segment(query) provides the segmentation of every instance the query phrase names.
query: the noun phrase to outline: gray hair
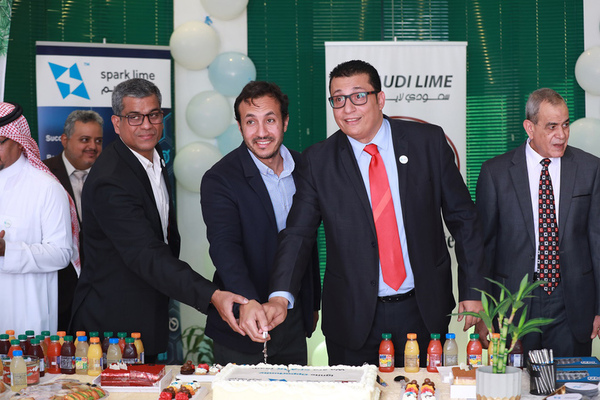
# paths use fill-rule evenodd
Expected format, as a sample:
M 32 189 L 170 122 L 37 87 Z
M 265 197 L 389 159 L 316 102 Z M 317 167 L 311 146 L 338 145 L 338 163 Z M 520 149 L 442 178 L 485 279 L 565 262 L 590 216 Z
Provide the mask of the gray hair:
M 531 93 L 527 101 L 525 110 L 526 114 L 526 119 L 531 121 L 536 125 L 538 121 L 538 116 L 540 105 L 545 101 L 549 103 L 554 106 L 562 104 L 566 104 L 566 102 L 562 96 L 558 93 L 552 89 L 548 88 L 541 88 Z
M 127 80 L 120 83 L 114 88 L 112 95 L 112 107 L 114 115 L 120 115 L 123 110 L 123 98 L 126 97 L 143 98 L 154 95 L 158 98 L 159 106 L 162 102 L 162 96 L 157 86 L 153 83 L 147 80 L 140 78 L 132 78 L 134 79 Z
M 99 124 L 102 129 L 103 125 L 103 118 L 96 112 L 92 110 L 75 110 L 70 113 L 65 122 L 64 127 L 63 133 L 68 137 L 66 138 L 71 138 L 74 132 L 75 122 L 79 121 L 83 123 L 95 122 Z

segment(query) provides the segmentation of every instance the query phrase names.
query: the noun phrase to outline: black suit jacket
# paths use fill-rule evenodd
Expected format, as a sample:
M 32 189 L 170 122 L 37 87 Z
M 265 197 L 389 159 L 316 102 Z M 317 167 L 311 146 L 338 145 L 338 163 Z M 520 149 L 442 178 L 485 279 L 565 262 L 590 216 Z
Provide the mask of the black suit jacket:
M 327 245 L 327 265 L 323 284 L 322 305 L 322 328 L 327 338 L 347 348 L 361 348 L 366 341 L 374 319 L 378 293 L 379 263 L 376 233 L 370 203 L 353 151 L 346 135 L 340 130 L 329 138 L 312 146 L 303 153 L 305 164 L 297 180 L 297 191 L 279 249 L 271 289 L 297 291 L 307 256 L 318 226 L 323 221 Z M 398 171 L 400 194 L 409 255 L 415 281 L 416 297 L 422 317 L 430 332 L 445 332 L 455 303 L 452 291 L 451 259 L 447 249 L 442 217 L 456 241 L 456 253 L 459 265 L 459 295 L 461 300 L 480 299 L 480 294 L 473 287 L 486 287 L 480 224 L 474 204 L 454 161 L 454 157 L 441 128 L 437 126 L 404 121 L 390 120 Z M 408 163 L 402 164 L 398 160 L 401 155 L 408 156 Z
M 70 262 L 68 267 L 58 271 L 58 330 L 64 330 L 68 329 L 72 308 L 73 295 L 78 280 L 77 273 Z M 57 178 L 70 196 L 74 199 L 73 189 L 62 157 L 62 152 L 56 156 L 50 158 L 43 161 L 44 163 Z M 80 225 L 79 244 L 79 250 L 81 265 L 84 265 L 83 243 L 84 239 L 81 227 L 81 216 L 78 215 Z
M 561 160 L 560 198 L 558 204 L 561 283 L 564 289 L 564 299 L 569 325 L 576 338 L 582 342 L 589 342 L 594 316 L 600 314 L 600 236 L 600 159 L 579 149 L 568 146 Z M 533 277 L 537 254 L 531 199 L 524 143 L 516 149 L 486 161 L 482 166 L 477 186 L 477 204 L 484 226 L 486 262 L 492 267 L 494 279 L 502 283 L 510 290 L 515 291 L 525 273 Z
M 82 196 L 86 259 L 75 293 L 71 330 L 141 332 L 146 353 L 151 356 L 166 351 L 168 339 L 168 300 L 170 296 L 205 313 L 216 286 L 198 274 L 186 263 L 178 259 L 180 243 L 172 197 L 170 201 L 168 244 L 165 243 L 159 215 L 149 179 L 140 162 L 121 140 L 117 138 L 99 156 L 85 183 Z M 169 186 L 166 168 L 162 168 L 164 180 Z M 158 152 L 162 157 L 162 151 L 157 147 Z
M 203 217 L 207 227 L 207 236 L 210 243 L 210 254 L 216 269 L 213 281 L 221 289 L 231 291 L 262 303 L 268 301 L 269 289 L 269 281 L 277 248 L 278 229 L 270 196 L 258 169 L 250 156 L 246 145 L 242 143 L 238 148 L 232 151 L 205 173 L 201 186 L 201 201 Z M 302 307 L 304 327 L 300 327 L 309 337 L 313 329 L 313 311 L 318 310 L 320 301 L 320 277 L 316 243 L 313 243 L 313 254 L 302 280 L 299 301 Z M 205 333 L 218 342 L 237 351 L 252 353 L 260 352 L 264 346 L 234 332 L 220 317 L 215 308 L 210 307 Z M 301 162 L 300 154 L 290 150 L 296 163 L 296 172 Z

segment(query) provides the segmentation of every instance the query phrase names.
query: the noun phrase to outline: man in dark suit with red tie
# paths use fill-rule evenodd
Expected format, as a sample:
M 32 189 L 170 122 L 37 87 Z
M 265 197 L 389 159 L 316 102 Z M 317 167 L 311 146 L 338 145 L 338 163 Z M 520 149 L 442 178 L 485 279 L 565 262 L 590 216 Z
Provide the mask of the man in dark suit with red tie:
M 569 111 L 564 99 L 552 89 L 542 88 L 531 93 L 526 105 L 526 119 L 522 122 L 529 139 L 515 149 L 485 162 L 482 166 L 477 185 L 476 203 L 483 223 L 486 262 L 492 269 L 491 277 L 513 291 L 517 290 L 520 282 L 527 273 L 530 278 L 549 281 L 532 292 L 535 298 L 526 300 L 530 318 L 539 317 L 554 318 L 552 323 L 541 327 L 541 332 L 530 333 L 523 338 L 524 351 L 543 348 L 554 349 L 554 356 L 591 356 L 592 338 L 597 337 L 600 320 L 600 158 L 568 145 L 570 126 Z M 479 323 L 478 329 L 483 335 L 488 331 Z
M 266 316 L 260 313 L 240 323 L 255 340 L 259 340 L 261 331 L 280 322 L 298 289 L 301 276 L 319 225 L 323 222 L 327 246 L 327 265 L 324 278 L 322 300 L 322 326 L 326 339 L 330 364 L 360 365 L 365 362 L 377 364 L 379 344 L 383 333 L 392 333 L 396 354 L 396 366 L 402 366 L 407 332 L 416 333 L 421 349 L 426 349 L 431 333 L 446 333 L 455 302 L 452 291 L 451 261 L 445 240 L 444 221 L 455 239 L 458 264 L 459 310 L 480 310 L 480 293 L 473 288 L 487 288 L 480 225 L 476 210 L 441 128 L 433 125 L 388 119 L 382 112 L 385 102 L 379 75 L 374 67 L 363 61 L 350 61 L 338 65 L 330 74 L 330 104 L 340 130 L 324 141 L 316 144 L 303 153 L 304 165 L 297 180 L 297 190 L 285 229 L 280 235 L 280 244 L 271 283 L 271 291 L 289 291 L 293 298 L 274 296 L 265 306 Z M 476 321 L 466 317 L 465 329 Z
M 59 154 L 43 161 L 57 178 L 75 202 L 80 226 L 82 225 L 81 214 L 81 192 L 87 175 L 102 150 L 103 136 L 103 119 L 98 113 L 92 110 L 75 110 L 69 114 L 65 122 L 61 140 L 64 150 Z M 71 308 L 73 297 L 79 274 L 71 264 L 66 268 L 58 271 L 58 330 L 67 330 L 71 315 Z M 84 264 L 83 245 L 83 231 L 80 227 L 79 243 L 80 255 L 80 265 Z

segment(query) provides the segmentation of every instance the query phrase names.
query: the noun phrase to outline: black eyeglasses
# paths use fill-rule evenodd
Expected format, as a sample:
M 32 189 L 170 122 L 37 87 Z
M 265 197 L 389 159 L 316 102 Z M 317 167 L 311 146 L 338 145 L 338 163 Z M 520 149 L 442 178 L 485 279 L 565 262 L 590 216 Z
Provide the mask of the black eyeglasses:
M 2 145 L 7 141 L 10 139 L 7 137 L 5 139 L 0 141 L 0 145 Z
M 351 103 L 355 105 L 363 105 L 367 103 L 369 93 L 370 94 L 376 94 L 381 91 L 370 91 L 368 92 L 358 92 L 347 95 L 341 95 L 329 97 L 329 102 L 332 108 L 336 109 L 344 107 L 346 103 L 346 99 L 350 99 Z
M 121 118 L 126 118 L 130 126 L 138 126 L 143 124 L 145 117 L 148 117 L 149 122 L 152 124 L 159 124 L 163 122 L 164 112 L 152 112 L 148 114 L 135 113 L 131 113 L 126 115 L 116 115 Z

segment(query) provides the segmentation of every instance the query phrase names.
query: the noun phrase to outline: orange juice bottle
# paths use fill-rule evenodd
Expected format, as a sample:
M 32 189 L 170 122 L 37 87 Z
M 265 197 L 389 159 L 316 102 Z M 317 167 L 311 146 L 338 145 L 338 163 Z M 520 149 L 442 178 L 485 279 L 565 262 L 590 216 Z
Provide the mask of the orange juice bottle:
M 15 336 L 15 331 L 13 330 L 6 330 L 5 333 L 9 335 L 9 341 L 11 341 L 17 338 Z
M 414 373 L 419 372 L 420 368 L 419 363 L 419 346 L 417 340 L 417 335 L 414 333 L 408 333 L 407 336 L 407 342 L 406 342 L 404 355 L 405 361 L 404 367 L 406 373 Z
M 98 376 L 102 371 L 102 360 L 103 356 L 101 347 L 99 337 L 91 337 L 90 340 L 91 343 L 88 350 L 88 372 L 87 372 L 89 376 Z
M 64 343 L 64 339 L 66 335 L 66 332 L 64 331 L 58 331 L 57 334 L 59 337 L 59 342 L 61 345 L 61 347 Z
M 138 355 L 138 363 L 140 364 L 144 364 L 145 362 L 145 358 L 144 347 L 141 338 L 141 333 L 137 332 L 132 332 L 131 337 L 135 339 L 134 343 L 136 347 Z

